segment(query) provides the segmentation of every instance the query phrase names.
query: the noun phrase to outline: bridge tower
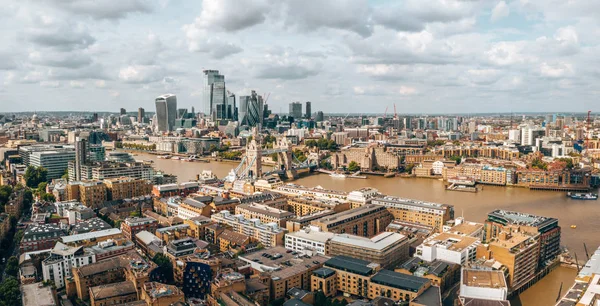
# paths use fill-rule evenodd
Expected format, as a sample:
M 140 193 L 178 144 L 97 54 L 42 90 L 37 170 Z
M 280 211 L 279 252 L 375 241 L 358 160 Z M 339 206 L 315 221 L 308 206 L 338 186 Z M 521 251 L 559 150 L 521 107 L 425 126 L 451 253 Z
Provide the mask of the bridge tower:
M 248 169 L 246 175 L 247 177 L 254 178 L 260 178 L 262 175 L 262 152 L 261 137 L 256 126 L 253 130 L 253 139 L 247 144 L 246 151 L 246 159 L 244 169 Z
M 288 141 L 285 136 L 277 140 L 276 147 L 280 149 L 285 149 L 285 151 L 277 153 L 277 158 L 279 170 L 284 170 L 288 178 L 293 179 L 297 178 L 297 171 L 293 167 L 292 145 Z

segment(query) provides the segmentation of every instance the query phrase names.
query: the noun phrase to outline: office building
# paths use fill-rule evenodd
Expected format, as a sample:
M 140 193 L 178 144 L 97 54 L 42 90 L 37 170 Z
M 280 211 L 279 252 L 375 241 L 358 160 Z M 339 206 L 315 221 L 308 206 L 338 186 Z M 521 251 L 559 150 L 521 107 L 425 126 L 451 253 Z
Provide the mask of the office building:
M 324 113 L 322 111 L 318 111 L 316 114 L 315 122 L 316 120 L 316 122 L 320 122 L 324 121 Z
M 137 122 L 141 124 L 142 123 L 144 123 L 145 115 L 145 109 L 140 107 L 141 108 L 138 108 Z
M 446 232 L 447 233 L 436 233 L 424 240 L 423 243 L 417 246 L 415 256 L 427 261 L 431 262 L 436 260 L 440 260 L 461 265 L 464 265 L 471 261 L 475 261 L 477 252 L 477 246 L 481 244 L 480 240 L 473 237 L 454 234 Z
M 545 136 L 545 129 L 531 126 L 526 126 L 521 129 L 521 136 L 520 140 L 522 146 L 534 146 L 536 142 L 536 139 Z
M 125 108 L 120 108 L 120 115 L 126 115 L 127 112 Z
M 257 126 L 262 125 L 263 121 L 263 98 L 256 93 L 253 89 L 250 96 L 239 96 L 238 116 L 238 120 L 240 125 L 253 127 Z
M 223 110 L 227 109 L 227 104 L 225 82 L 225 76 L 220 74 L 218 70 L 204 70 L 203 85 L 203 110 L 205 115 L 210 117 L 213 120 L 217 119 L 217 116 L 223 116 Z M 227 118 L 218 118 L 222 120 Z
M 454 208 L 452 205 L 433 203 L 390 196 L 383 196 L 371 200 L 371 204 L 384 205 L 396 220 L 414 223 L 433 227 L 437 231 L 442 232 L 444 224 L 448 221 L 454 219 Z
M 62 243 L 66 245 L 75 247 L 80 246 L 90 247 L 96 245 L 100 242 L 108 241 L 112 241 L 123 238 L 122 231 L 117 228 L 110 228 L 103 230 L 95 231 L 61 237 Z
M 177 112 L 177 100 L 175 94 L 167 94 L 159 96 L 155 99 L 156 111 L 156 126 L 158 131 L 163 132 L 168 132 L 173 130 L 175 123 Z
M 306 119 L 310 119 L 312 118 L 311 103 L 312 102 L 309 101 L 305 102 L 305 117 Z
M 71 149 L 58 149 L 50 151 L 40 151 L 32 152 L 29 157 L 29 163 L 28 165 L 36 167 L 43 167 L 48 170 L 47 177 L 48 181 L 49 180 L 55 179 L 63 177 L 62 176 L 68 168 L 69 161 L 75 160 L 76 156 L 76 152 Z
M 539 234 L 539 242 L 540 248 L 538 262 L 539 266 L 537 270 L 542 269 L 557 258 L 561 251 L 560 245 L 561 233 L 561 228 L 558 224 L 558 219 L 554 218 L 539 216 L 519 212 L 500 210 L 496 210 L 488 214 L 488 218 L 485 222 L 485 227 L 486 231 L 485 240 L 488 241 L 499 236 L 502 231 L 508 230 L 512 227 L 518 227 L 523 232 L 533 235 Z
M 233 231 L 246 235 L 260 242 L 265 247 L 272 247 L 280 245 L 283 245 L 283 239 L 285 230 L 277 225 L 276 223 L 270 223 L 264 224 L 257 219 L 246 219 L 241 215 L 234 215 L 227 211 L 222 211 L 211 215 L 211 219 L 216 222 L 221 224 L 225 224 L 231 227 Z
M 75 247 L 70 247 L 59 242 L 57 242 L 47 258 L 42 261 L 43 280 L 53 282 L 57 289 L 65 287 L 65 278 L 72 277 L 72 268 L 76 268 L 96 262 L 96 259 L 94 253 L 88 250 L 84 250 L 83 246 Z
M 298 121 L 302 118 L 302 103 L 300 102 L 293 102 L 289 104 L 289 111 L 288 115 Z
M 326 255 L 326 251 L 329 240 L 333 238 L 336 234 L 322 231 L 317 227 L 310 226 L 294 232 L 291 232 L 285 235 L 285 248 L 299 253 L 311 256 L 316 254 L 321 255 Z
M 23 232 L 23 237 L 20 243 L 19 249 L 21 253 L 31 252 L 32 251 L 47 250 L 53 248 L 59 239 L 66 234 L 65 230 L 56 224 L 46 224 L 40 225 L 36 224 L 32 224 Z
M 393 217 L 384 206 L 368 204 L 336 214 L 324 217 L 320 219 L 311 222 L 311 224 L 318 227 L 325 232 L 331 232 L 341 234 L 348 234 L 357 235 L 365 237 L 372 237 L 384 231 L 386 227 L 390 224 L 393 219 Z
M 329 241 L 326 255 L 331 257 L 341 255 L 355 258 L 378 264 L 383 268 L 392 269 L 404 262 L 409 258 L 409 248 L 410 240 L 402 234 L 389 232 L 384 232 L 371 238 L 362 237 L 353 235 L 343 234 L 336 234 Z

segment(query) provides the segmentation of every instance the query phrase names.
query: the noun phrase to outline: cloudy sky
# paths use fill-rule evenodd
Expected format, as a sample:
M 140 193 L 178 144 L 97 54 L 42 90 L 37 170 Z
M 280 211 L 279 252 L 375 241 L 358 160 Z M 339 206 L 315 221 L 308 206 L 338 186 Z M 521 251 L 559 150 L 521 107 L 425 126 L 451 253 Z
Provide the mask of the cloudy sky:
M 383 112 L 388 106 L 391 113 L 395 102 L 400 113 L 440 113 L 463 112 L 575 111 L 600 110 L 600 1 L 580 0 L 455 1 L 450 0 L 103 0 L 0 0 L 0 112 L 54 110 L 117 111 L 121 106 L 134 111 L 140 106 L 153 111 L 155 96 L 165 93 L 176 93 L 180 107 L 202 107 L 202 69 L 216 69 L 225 74 L 228 90 L 243 95 L 254 89 L 261 94 L 270 93 L 268 104 L 275 111 L 287 112 L 287 103 L 294 101 L 313 101 L 313 109 L 328 112 Z

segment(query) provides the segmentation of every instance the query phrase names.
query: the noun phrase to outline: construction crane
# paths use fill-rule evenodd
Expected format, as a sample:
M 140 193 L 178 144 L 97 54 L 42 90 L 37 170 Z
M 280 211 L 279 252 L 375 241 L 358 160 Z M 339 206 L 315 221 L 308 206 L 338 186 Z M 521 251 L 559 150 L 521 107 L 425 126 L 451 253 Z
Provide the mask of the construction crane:
M 387 105 L 384 113 L 384 117 L 383 115 L 384 119 L 387 117 L 387 112 L 389 107 Z
M 394 102 L 394 119 L 397 119 L 398 118 L 396 109 L 396 105 Z
M 266 104 L 267 104 L 267 102 L 270 96 L 270 91 L 269 93 L 263 94 L 263 101 L 264 99 L 263 103 Z

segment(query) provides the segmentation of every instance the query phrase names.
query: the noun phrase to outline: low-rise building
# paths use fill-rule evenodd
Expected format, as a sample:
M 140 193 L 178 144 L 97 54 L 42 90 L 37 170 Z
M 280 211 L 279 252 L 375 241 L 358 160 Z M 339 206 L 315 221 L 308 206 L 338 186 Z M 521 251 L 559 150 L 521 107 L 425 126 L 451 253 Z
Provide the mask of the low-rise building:
M 326 216 L 330 216 L 335 214 L 335 212 L 331 210 L 324 210 L 311 214 L 294 218 L 286 222 L 286 227 L 289 232 L 294 232 L 299 231 L 311 224 L 311 222 L 317 220 Z
M 425 240 L 422 244 L 417 247 L 415 256 L 427 261 L 441 260 L 452 263 L 463 265 L 476 259 L 477 252 L 477 248 L 482 242 L 478 239 L 473 237 L 454 234 L 446 232 L 447 233 L 438 233 L 434 234 Z
M 290 197 L 287 202 L 287 209 L 294 214 L 299 217 L 305 216 L 326 210 L 330 210 L 336 212 L 342 212 L 350 209 L 351 207 L 350 202 L 336 198 L 319 198 L 308 196 L 299 196 L 297 197 Z
M 190 226 L 186 224 L 181 224 L 168 227 L 158 228 L 154 234 L 165 243 L 169 243 L 170 241 L 182 239 L 188 237 L 188 231 Z
M 189 195 L 198 191 L 200 186 L 199 182 L 185 182 L 178 184 L 173 184 L 157 185 L 153 186 L 152 190 L 152 194 L 156 197 L 161 198 L 165 197 L 180 196 L 185 197 Z
M 461 265 L 445 262 L 446 261 L 436 260 L 431 262 L 427 262 L 417 257 L 413 257 L 395 269 L 396 272 L 412 275 L 429 279 L 433 286 L 437 286 L 440 287 L 442 293 L 455 286 L 460 280 Z
M 228 211 L 223 211 L 213 214 L 210 219 L 218 223 L 225 224 L 231 227 L 233 231 L 249 236 L 259 242 L 265 247 L 272 247 L 280 245 L 283 245 L 283 238 L 285 231 L 275 223 L 270 223 L 264 224 L 257 219 L 246 219 L 241 215 L 233 215 Z
M 85 233 L 66 236 L 61 237 L 61 241 L 66 245 L 71 246 L 86 246 L 86 247 L 95 245 L 100 242 L 111 240 L 119 239 L 123 237 L 121 230 L 116 228 L 110 228 L 104 230 L 88 232 Z
M 409 239 L 402 234 L 390 232 L 384 232 L 371 238 L 345 234 L 336 234 L 329 240 L 327 252 L 326 256 L 336 256 L 343 255 L 359 259 L 378 264 L 384 268 L 392 269 L 404 262 L 409 258 Z
M 287 220 L 293 219 L 296 215 L 291 212 L 275 208 L 270 207 L 262 204 L 252 203 L 247 204 L 242 204 L 238 205 L 235 209 L 235 213 L 243 215 L 247 219 L 259 219 L 263 223 L 277 223 L 281 227 L 285 228 Z
M 319 227 L 309 226 L 301 230 L 289 233 L 285 235 L 285 248 L 299 253 L 311 256 L 315 254 L 322 255 L 326 255 L 329 240 L 337 234 L 321 231 Z
M 384 231 L 393 219 L 393 217 L 384 206 L 369 204 L 346 211 L 319 219 L 311 222 L 312 225 L 319 227 L 323 231 L 341 234 L 345 233 L 367 237 L 372 237 Z
M 507 300 L 508 293 L 508 289 L 505 277 L 502 271 L 479 270 L 463 268 L 461 275 L 460 292 L 460 299 L 470 298 L 499 301 L 503 301 Z
M 180 303 L 183 305 L 185 298 L 183 293 L 178 287 L 164 284 L 156 282 L 148 282 L 143 285 L 143 289 L 141 299 L 145 301 L 147 306 L 165 306 L 176 305 L 176 303 Z
M 103 181 L 106 186 L 107 192 L 107 196 L 109 200 L 115 200 L 128 199 L 143 196 L 150 195 L 152 191 L 152 184 L 148 180 L 140 179 L 136 179 L 128 177 L 120 177 L 116 178 L 106 179 Z
M 188 197 L 180 202 L 177 209 L 177 216 L 184 220 L 193 218 L 201 216 L 210 216 L 211 210 L 207 203 L 210 203 L 212 199 L 211 197 Z
M 210 225 L 215 223 L 208 217 L 202 216 L 191 218 L 182 221 L 189 226 L 188 231 L 188 236 L 199 239 L 204 239 L 205 235 L 205 228 Z
M 41 225 L 37 224 L 31 224 L 24 232 L 19 248 L 21 253 L 29 252 L 33 251 L 44 250 L 53 248 L 55 244 L 60 238 L 66 234 L 66 231 L 56 224 L 45 224 Z
M 381 195 L 378 190 L 374 188 L 370 187 L 365 187 L 348 193 L 347 199 L 351 204 L 352 208 L 356 208 L 354 207 L 360 206 L 371 203 L 371 200 Z
M 430 226 L 434 227 L 437 231 L 442 232 L 444 224 L 448 221 L 454 219 L 454 209 L 453 205 L 433 203 L 428 202 L 402 198 L 391 196 L 385 196 L 372 199 L 371 203 L 385 206 L 392 215 L 397 220 Z
M 90 304 L 92 306 L 118 305 L 138 300 L 138 295 L 135 284 L 130 281 L 125 281 L 116 283 L 101 285 L 89 288 Z
M 126 238 L 132 240 L 135 235 L 141 231 L 148 231 L 152 233 L 155 232 L 158 227 L 158 222 L 154 219 L 146 217 L 131 217 L 125 219 L 121 224 L 121 230 Z

